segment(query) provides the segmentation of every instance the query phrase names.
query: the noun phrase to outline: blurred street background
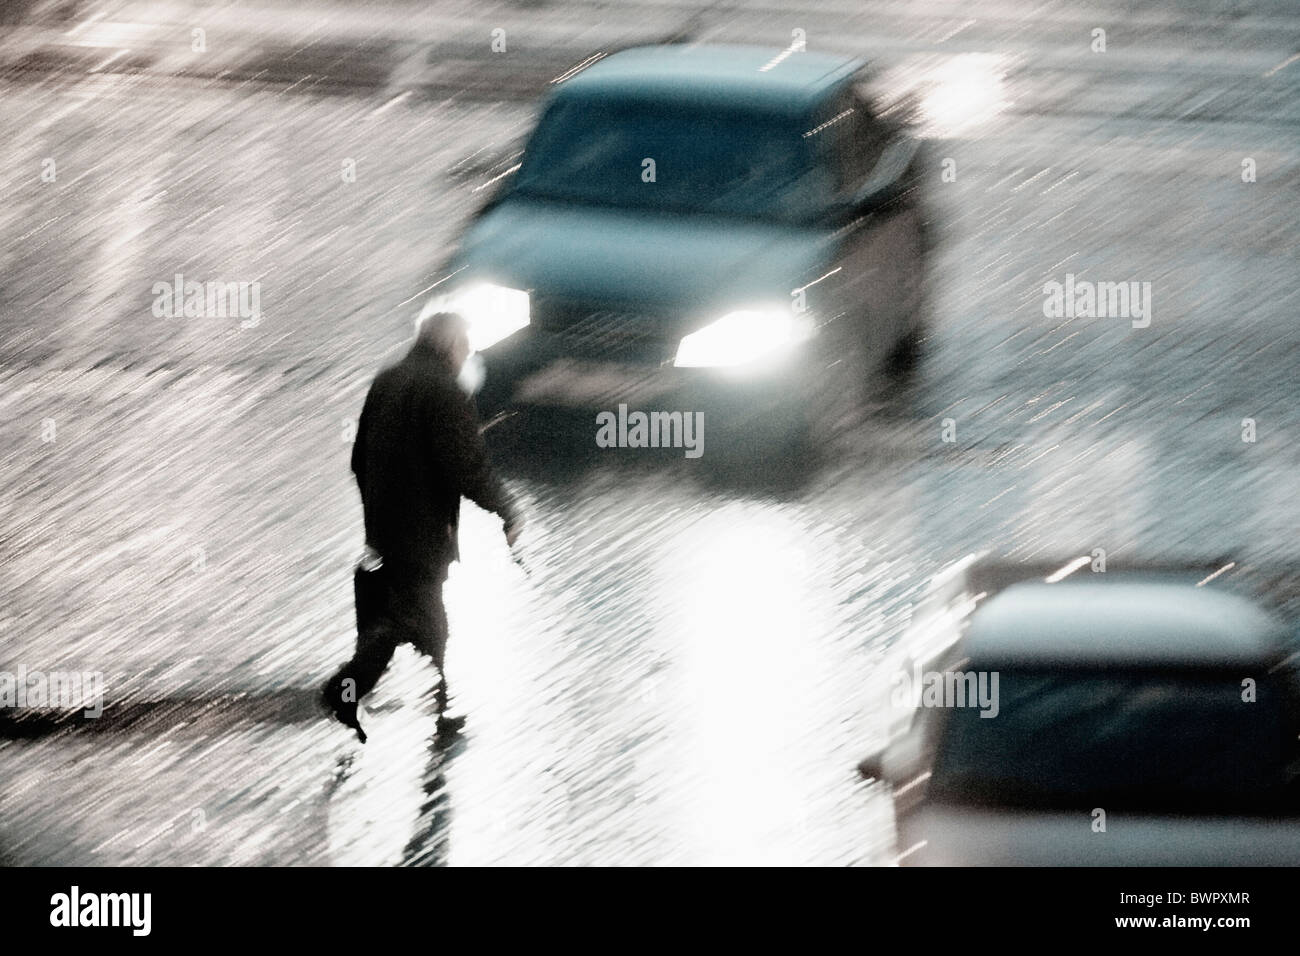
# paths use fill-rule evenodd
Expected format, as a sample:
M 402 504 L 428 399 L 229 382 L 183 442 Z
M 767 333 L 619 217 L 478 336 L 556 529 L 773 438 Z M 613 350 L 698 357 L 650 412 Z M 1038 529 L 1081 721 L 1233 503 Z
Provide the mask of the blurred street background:
M 892 859 L 892 813 L 886 793 L 857 781 L 853 766 L 884 734 L 877 668 L 928 576 L 975 549 L 1017 558 L 1060 553 L 1293 560 L 1300 535 L 1300 280 L 1300 11 L 1291 0 L 1188 0 L 1147 3 L 1035 0 L 832 0 L 793 10 L 790 2 L 326 2 L 322 0 L 6 0 L 0 29 L 0 669 L 103 671 L 106 713 L 98 722 L 0 721 L 0 861 L 24 864 L 884 864 Z M 744 480 L 670 449 L 655 457 L 543 444 L 501 463 L 528 510 L 528 578 L 511 560 L 495 520 L 469 505 L 449 587 L 451 680 L 470 722 L 451 750 L 432 747 L 434 713 L 418 695 L 433 671 L 405 648 L 369 706 L 365 748 L 314 710 L 314 690 L 350 652 L 354 631 L 350 569 L 362 542 L 360 503 L 347 465 L 353 424 L 373 373 L 403 352 L 437 266 L 480 197 L 471 190 L 529 127 L 548 82 L 594 54 L 628 44 L 685 38 L 787 47 L 800 29 L 809 48 L 860 54 L 876 62 L 883 87 L 916 98 L 934 156 L 954 160 L 955 180 L 931 182 L 940 240 L 931 287 L 932 326 L 916 382 L 809 468 L 782 462 Z M 152 286 L 176 275 L 261 283 L 261 320 L 155 318 Z M 1044 318 L 1042 285 L 1065 277 L 1152 283 L 1153 320 Z

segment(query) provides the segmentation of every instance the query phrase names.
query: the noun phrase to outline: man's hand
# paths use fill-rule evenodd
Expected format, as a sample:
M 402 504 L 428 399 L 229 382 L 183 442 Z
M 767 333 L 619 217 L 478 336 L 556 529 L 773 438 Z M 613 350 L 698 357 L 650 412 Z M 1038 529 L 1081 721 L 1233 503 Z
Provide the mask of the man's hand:
M 522 516 L 517 516 L 505 524 L 504 531 L 508 546 L 513 550 L 525 526 L 525 522 Z

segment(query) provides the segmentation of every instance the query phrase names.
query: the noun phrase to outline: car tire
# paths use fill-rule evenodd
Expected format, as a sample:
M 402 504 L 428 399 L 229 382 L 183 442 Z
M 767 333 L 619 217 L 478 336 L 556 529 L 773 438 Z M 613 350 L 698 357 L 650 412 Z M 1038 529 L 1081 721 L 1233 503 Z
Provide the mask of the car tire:
M 904 377 L 914 372 L 919 365 L 922 357 L 924 338 L 924 324 L 918 320 L 913 326 L 897 343 L 887 360 L 886 372 L 895 379 Z

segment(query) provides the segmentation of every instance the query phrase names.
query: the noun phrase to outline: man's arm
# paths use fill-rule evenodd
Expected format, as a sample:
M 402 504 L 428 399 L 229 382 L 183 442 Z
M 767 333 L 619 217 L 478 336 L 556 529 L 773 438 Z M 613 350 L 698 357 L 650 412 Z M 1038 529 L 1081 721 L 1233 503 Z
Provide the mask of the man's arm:
M 485 444 L 479 429 L 479 423 L 471 403 L 458 395 L 450 404 L 445 425 L 451 436 L 452 464 L 460 493 L 483 508 L 502 517 L 508 533 L 521 517 L 517 504 L 491 467 Z

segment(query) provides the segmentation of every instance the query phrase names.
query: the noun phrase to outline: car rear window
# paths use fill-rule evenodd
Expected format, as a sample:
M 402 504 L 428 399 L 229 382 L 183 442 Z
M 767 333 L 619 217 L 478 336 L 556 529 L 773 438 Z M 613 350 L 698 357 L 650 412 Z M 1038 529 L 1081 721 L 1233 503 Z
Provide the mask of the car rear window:
M 1296 797 L 1286 789 L 1288 768 L 1296 758 L 1296 729 L 1283 676 L 1264 673 L 1189 673 L 1173 671 L 1111 673 L 1033 670 L 999 673 L 997 717 L 981 717 L 979 708 L 953 708 L 944 712 L 929 792 L 935 801 L 1043 808 L 1147 812 L 1211 812 L 1256 813 L 1291 812 Z

